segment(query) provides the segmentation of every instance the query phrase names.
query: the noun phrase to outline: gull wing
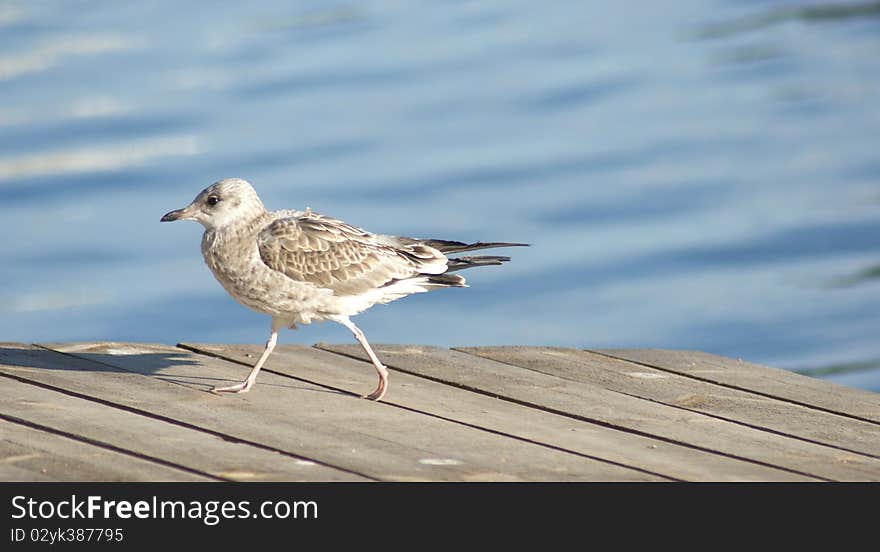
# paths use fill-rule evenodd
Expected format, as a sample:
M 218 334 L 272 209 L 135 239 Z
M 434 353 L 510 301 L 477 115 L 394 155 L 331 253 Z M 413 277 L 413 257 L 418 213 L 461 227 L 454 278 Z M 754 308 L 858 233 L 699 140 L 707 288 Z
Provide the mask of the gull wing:
M 427 274 L 440 274 L 446 270 L 446 257 L 436 249 L 418 243 L 395 246 L 377 240 L 375 235 L 332 218 L 308 211 L 286 213 L 266 226 L 257 236 L 260 258 L 269 267 L 296 281 L 309 282 L 319 287 L 330 289 L 338 296 L 358 295 L 394 282 Z

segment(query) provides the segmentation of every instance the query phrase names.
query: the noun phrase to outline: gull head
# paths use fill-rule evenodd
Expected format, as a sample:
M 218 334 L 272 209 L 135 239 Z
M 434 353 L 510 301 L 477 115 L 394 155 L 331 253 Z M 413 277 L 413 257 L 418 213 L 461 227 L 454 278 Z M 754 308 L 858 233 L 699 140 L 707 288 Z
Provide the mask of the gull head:
M 181 220 L 194 220 L 200 223 L 206 230 L 216 230 L 224 227 L 232 223 L 247 221 L 265 212 L 265 208 L 251 185 L 246 180 L 235 178 L 228 178 L 216 182 L 199 193 L 191 203 L 183 208 L 168 212 L 161 218 L 162 222 Z

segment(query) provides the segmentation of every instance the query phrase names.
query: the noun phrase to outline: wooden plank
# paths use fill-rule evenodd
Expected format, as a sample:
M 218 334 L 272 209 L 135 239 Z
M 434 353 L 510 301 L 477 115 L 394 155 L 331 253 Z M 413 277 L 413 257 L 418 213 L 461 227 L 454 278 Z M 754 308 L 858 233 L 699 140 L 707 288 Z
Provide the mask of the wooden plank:
M 90 441 L 130 452 L 136 455 L 164 462 L 220 479 L 236 481 L 312 481 L 367 480 L 360 476 L 273 451 L 238 442 L 227 441 L 215 435 L 129 411 L 65 394 L 5 377 L 0 377 L 0 414 L 8 416 L 70 435 L 75 435 Z
M 271 373 L 261 374 L 257 389 L 247 394 L 233 395 L 204 392 L 213 385 L 241 379 L 249 369 L 232 363 L 162 345 L 83 344 L 55 346 L 71 354 L 42 350 L 0 348 L 0 371 L 28 380 L 58 387 L 92 398 L 174 420 L 248 442 L 256 443 L 381 480 L 659 480 L 656 476 L 497 435 L 388 405 L 369 401 Z
M 742 389 L 796 403 L 874 422 L 880 424 L 880 394 L 865 390 L 841 385 L 788 371 L 697 351 L 662 350 L 658 349 L 630 350 L 609 349 L 593 351 L 599 354 L 615 357 L 694 378 Z
M 12 482 L 52 482 L 56 480 L 43 473 L 39 473 L 23 468 L 18 467 L 12 463 L 4 463 L 0 460 L 0 481 L 5 483 Z M 0 459 L 4 456 L 0 451 Z
M 587 422 L 506 401 L 403 373 L 394 373 L 394 391 L 384 402 L 511 436 L 655 473 L 675 479 L 695 481 L 783 481 L 806 480 L 811 478 L 789 472 Z M 375 373 L 371 366 L 361 361 L 311 347 L 292 345 L 277 346 L 264 369 L 335 389 L 368 392 L 375 383 Z M 262 347 L 251 345 L 216 345 L 187 343 L 180 346 L 249 365 L 261 352 Z
M 721 385 L 586 351 L 547 347 L 480 347 L 459 349 L 467 353 L 571 380 L 598 385 L 603 388 L 654 401 L 707 414 L 800 438 L 880 458 L 880 425 Z
M 832 480 L 880 480 L 880 460 L 875 458 L 760 430 L 699 413 L 627 395 L 589 384 L 546 374 L 457 351 L 423 346 L 379 346 L 373 347 L 388 367 L 563 414 L 661 438 L 688 445 Z M 319 347 L 357 358 L 365 358 L 360 348 L 352 345 L 319 345 Z M 393 398 L 393 376 L 388 398 Z
M 20 481 L 212 481 L 209 478 L 89 444 L 49 432 L 5 420 L 0 419 L 0 478 L 5 481 L 15 480 Z

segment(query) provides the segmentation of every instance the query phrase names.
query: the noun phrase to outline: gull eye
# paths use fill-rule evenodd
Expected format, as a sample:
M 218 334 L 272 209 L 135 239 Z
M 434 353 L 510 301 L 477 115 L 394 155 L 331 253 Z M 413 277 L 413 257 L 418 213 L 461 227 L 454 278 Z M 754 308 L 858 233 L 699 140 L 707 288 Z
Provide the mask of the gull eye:
M 206 201 L 209 206 L 215 206 L 220 200 L 217 196 L 213 195 L 212 195 L 208 197 Z

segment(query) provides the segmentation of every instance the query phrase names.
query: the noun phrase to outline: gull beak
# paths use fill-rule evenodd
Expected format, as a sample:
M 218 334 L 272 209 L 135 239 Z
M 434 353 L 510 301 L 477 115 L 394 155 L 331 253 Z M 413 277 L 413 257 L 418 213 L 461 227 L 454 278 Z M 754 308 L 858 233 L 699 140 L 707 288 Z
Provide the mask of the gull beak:
M 159 220 L 162 222 L 167 222 L 179 220 L 184 220 L 192 218 L 191 210 L 191 205 L 185 208 L 181 209 L 174 210 L 167 213 Z
M 182 216 L 183 212 L 183 209 L 177 209 L 179 210 L 174 210 L 167 213 L 159 220 L 162 222 L 167 222 L 179 220 Z

